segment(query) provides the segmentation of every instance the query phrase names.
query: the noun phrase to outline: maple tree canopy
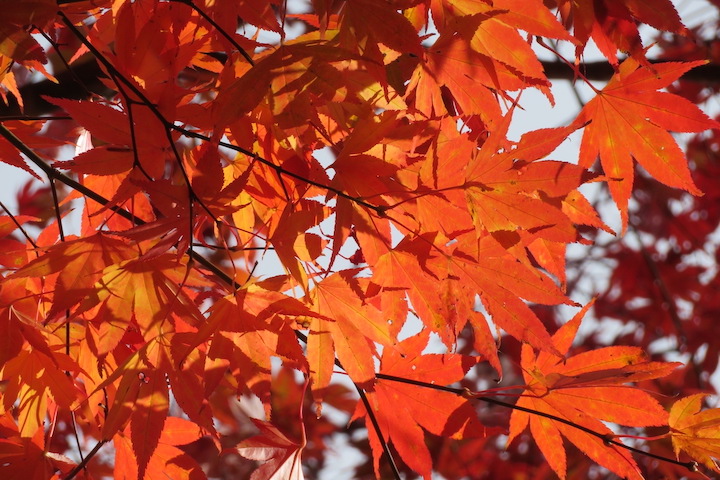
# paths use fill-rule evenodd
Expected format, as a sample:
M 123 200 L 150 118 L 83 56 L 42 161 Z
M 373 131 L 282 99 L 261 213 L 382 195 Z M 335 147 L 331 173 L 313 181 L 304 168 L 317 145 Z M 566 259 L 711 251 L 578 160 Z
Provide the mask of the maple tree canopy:
M 23 188 L 3 179 L 3 190 L 17 191 L 15 205 L 0 204 L 0 477 L 10 479 L 296 479 L 347 470 L 353 478 L 678 479 L 720 475 L 720 413 L 711 380 L 720 356 L 720 294 L 714 232 L 720 220 L 720 123 L 709 116 L 720 77 L 702 77 L 719 63 L 718 0 L 703 2 L 705 24 L 688 24 L 668 0 L 4 0 L 0 1 L 0 160 L 33 176 Z M 516 119 L 534 93 L 571 111 L 577 99 L 557 93 L 560 77 L 568 79 L 581 105 L 567 121 L 515 135 Z M 343 468 L 330 451 L 356 449 L 362 459 Z M 573 142 L 579 155 L 561 159 L 553 151 Z M 597 51 L 604 61 L 585 65 L 589 51 Z

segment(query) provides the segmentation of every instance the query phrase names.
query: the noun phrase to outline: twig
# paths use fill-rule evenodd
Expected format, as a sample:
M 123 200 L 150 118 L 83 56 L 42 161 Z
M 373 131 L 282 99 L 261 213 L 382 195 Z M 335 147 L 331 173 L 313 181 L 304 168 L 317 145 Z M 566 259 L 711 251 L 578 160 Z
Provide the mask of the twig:
M 465 398 L 470 398 L 511 409 L 521 411 L 553 420 L 577 429 L 602 440 L 605 444 L 609 444 L 617 446 L 639 454 L 684 467 L 691 471 L 696 471 L 697 467 L 697 462 L 683 462 L 667 457 L 662 456 L 641 450 L 617 441 L 605 434 L 600 433 L 582 425 L 577 424 L 569 420 L 544 412 L 495 399 L 491 397 L 480 395 L 476 395 L 466 389 L 443 386 L 421 381 L 390 375 L 378 373 L 376 378 L 423 387 L 440 391 L 449 392 Z
M 122 75 L 85 37 L 63 13 L 58 12 L 63 22 L 72 32 L 108 70 L 113 72 L 140 100 L 168 129 L 174 130 L 189 138 L 195 138 L 208 142 L 212 141 L 210 137 L 180 127 L 167 120 L 153 103 L 131 82 Z M 220 140 L 219 145 L 251 157 L 263 164 L 275 170 L 278 175 L 284 175 L 328 191 L 373 211 L 379 216 L 384 217 L 388 207 L 374 205 L 328 185 L 308 179 L 284 168 L 260 156 L 256 153 L 238 146 Z
M 235 39 L 222 28 L 207 14 L 190 0 L 170 0 L 190 6 L 194 10 L 201 16 L 224 37 L 230 42 L 233 47 L 237 49 L 239 53 L 243 56 L 250 65 L 254 66 L 255 64 L 250 56 L 239 44 Z
M 87 455 L 83 458 L 81 462 L 76 465 L 68 474 L 63 480 L 71 480 L 82 470 L 86 468 L 87 464 L 107 441 L 105 440 L 100 440 Z
M 31 149 L 0 123 L 0 136 L 4 137 L 50 177 L 63 183 L 96 202 L 110 209 L 120 216 L 138 225 L 143 225 L 147 223 L 121 207 L 110 205 L 110 201 L 88 188 L 54 169 L 48 165 Z M 236 282 L 218 267 L 194 250 L 190 249 L 187 252 L 189 257 L 218 277 L 224 283 L 234 289 L 239 289 L 243 287 Z M 396 479 L 400 480 L 400 475 L 389 448 L 383 437 L 372 409 L 368 409 L 369 416 L 387 456 Z M 83 463 L 87 463 L 99 448 L 97 444 L 95 449 L 86 456 Z M 307 344 L 307 336 L 296 330 L 296 336 L 302 341 Z M 355 385 L 357 391 L 361 398 L 366 398 L 361 386 Z M 335 359 L 335 364 L 340 368 L 344 369 L 339 360 Z M 71 476 L 64 480 L 70 480 Z

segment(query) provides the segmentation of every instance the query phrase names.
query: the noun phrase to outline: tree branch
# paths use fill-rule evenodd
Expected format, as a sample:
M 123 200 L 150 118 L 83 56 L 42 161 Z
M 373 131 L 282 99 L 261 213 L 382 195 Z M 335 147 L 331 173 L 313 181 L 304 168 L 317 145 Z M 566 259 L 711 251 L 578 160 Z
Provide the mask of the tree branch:
M 121 207 L 114 205 L 110 205 L 110 201 L 99 194 L 49 166 L 45 161 L 4 126 L 0 122 L 0 135 L 26 156 L 51 179 L 59 181 L 74 189 L 88 198 L 106 207 L 122 217 L 132 222 L 136 225 L 143 225 L 147 223 Z M 361 399 L 365 405 L 373 427 L 386 454 L 391 469 L 396 480 L 400 480 L 401 478 L 388 444 L 383 437 L 379 426 L 362 388 L 356 384 L 354 384 Z M 242 287 L 216 265 L 195 251 L 191 247 L 186 252 L 191 259 L 215 275 L 218 279 L 231 288 L 238 289 Z M 65 480 L 70 480 L 79 472 L 81 464 L 84 467 L 104 442 L 100 442 L 96 446 L 73 471 L 72 476 L 68 476 Z M 302 341 L 307 344 L 307 338 L 302 332 L 296 331 L 296 336 Z M 335 365 L 344 370 L 344 368 L 338 359 L 335 359 Z
M 76 465 L 68 474 L 63 480 L 72 480 L 81 470 L 85 469 L 88 463 L 105 443 L 108 441 L 100 439 L 90 452 L 83 458 L 81 462 Z
M 24 102 L 26 115 L 41 115 L 56 111 L 58 107 L 44 100 L 42 96 L 48 96 L 80 100 L 88 97 L 88 90 L 99 95 L 106 95 L 110 93 L 100 80 L 104 75 L 97 62 L 89 55 L 86 59 L 77 61 L 71 65 L 71 70 L 66 70 L 55 74 L 58 84 L 48 80 L 23 85 L 19 89 Z M 709 63 L 697 67 L 684 74 L 681 80 L 712 85 L 720 84 L 720 63 Z M 581 63 L 578 68 L 589 80 L 608 81 L 614 73 L 612 65 L 603 61 Z M 542 63 L 546 76 L 550 79 L 573 81 L 576 77 L 575 73 L 571 67 L 561 61 L 546 61 Z M 14 97 L 8 95 L 9 105 L 0 104 L 0 116 L 21 115 L 21 110 Z M 662 63 L 669 60 L 650 60 L 650 63 Z M 78 78 L 82 80 L 82 85 L 77 82 Z
M 681 80 L 716 85 L 720 82 L 720 64 L 716 63 L 709 63 L 694 68 L 683 75 Z M 588 80 L 608 81 L 615 72 L 611 64 L 605 61 L 597 61 L 595 62 L 587 62 L 581 63 L 578 67 Z M 564 63 L 559 61 L 546 61 L 542 63 L 546 76 L 550 79 L 573 81 L 576 77 L 575 73 L 571 67 Z M 651 64 L 665 63 L 671 61 L 688 61 L 685 59 L 680 59 L 674 60 L 666 59 L 664 60 L 649 60 Z
M 566 419 L 551 414 L 495 399 L 491 397 L 475 394 L 466 389 L 443 386 L 417 380 L 378 373 L 376 378 L 423 387 L 435 390 L 453 393 L 464 398 L 473 399 L 515 410 L 522 411 L 534 415 L 546 418 L 570 426 L 602 440 L 605 444 L 617 446 L 633 452 L 659 460 L 681 466 L 686 468 L 690 471 L 697 471 L 698 463 L 693 461 L 687 462 L 683 462 L 670 458 L 647 452 L 625 444 L 614 439 L 605 434 L 600 433 Z

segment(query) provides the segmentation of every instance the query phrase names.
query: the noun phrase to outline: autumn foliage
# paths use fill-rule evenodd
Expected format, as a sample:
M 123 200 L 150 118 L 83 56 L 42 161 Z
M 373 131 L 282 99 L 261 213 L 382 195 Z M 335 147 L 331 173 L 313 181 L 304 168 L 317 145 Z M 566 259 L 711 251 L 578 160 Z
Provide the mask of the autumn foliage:
M 670 0 L 170 0 L 18 0 L 0 2 L 0 160 L 34 176 L 24 187 L 3 180 L 3 189 L 17 190 L 17 206 L 2 205 L 0 227 L 0 477 L 10 479 L 300 479 L 326 473 L 337 478 L 432 478 L 704 478 L 720 473 L 720 414 L 711 380 L 720 356 L 720 282 L 713 234 L 720 219 L 720 123 L 708 116 L 719 78 L 682 77 L 720 62 L 717 24 L 685 24 Z M 517 117 L 533 92 L 576 111 L 567 122 L 518 132 Z M 585 59 L 599 51 L 607 77 L 593 75 Z M 361 459 L 345 467 L 330 451 L 359 451 Z M 563 72 L 582 102 L 556 92 Z M 574 142 L 578 155 L 562 159 L 552 152 Z M 703 7 L 717 16 L 720 5 L 714 0 Z

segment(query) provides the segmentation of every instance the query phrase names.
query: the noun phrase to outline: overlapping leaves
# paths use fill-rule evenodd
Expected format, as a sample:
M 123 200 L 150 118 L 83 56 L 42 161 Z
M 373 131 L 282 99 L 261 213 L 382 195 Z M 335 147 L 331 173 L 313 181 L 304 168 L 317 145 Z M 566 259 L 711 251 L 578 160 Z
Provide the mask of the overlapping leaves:
M 76 412 L 86 435 L 115 445 L 116 476 L 202 478 L 199 466 L 177 447 L 206 436 L 220 437 L 216 423 L 233 423 L 227 397 L 253 394 L 271 411 L 273 356 L 309 378 L 319 414 L 340 366 L 367 399 L 355 412 L 366 420 L 377 476 L 383 446 L 392 445 L 407 465 L 427 479 L 434 475 L 426 434 L 463 440 L 487 434 L 470 401 L 454 394 L 395 381 L 391 377 L 445 385 L 462 380 L 473 365 L 485 360 L 499 373 L 504 367 L 497 349 L 505 333 L 523 343 L 521 361 L 526 385 L 510 421 L 510 441 L 527 427 L 557 475 L 566 476 L 565 437 L 599 464 L 627 478 L 640 478 L 632 457 L 616 445 L 603 421 L 637 427 L 670 425 L 674 449 L 716 469 L 716 409 L 700 412 L 700 396 L 679 400 L 668 415 L 652 396 L 626 384 L 666 376 L 676 365 L 649 361 L 637 347 L 611 347 L 567 356 L 583 313 L 552 335 L 530 304 L 573 304 L 564 294 L 566 245 L 585 241 L 580 226 L 607 229 L 578 188 L 598 177 L 588 171 L 598 158 L 625 225 L 636 159 L 658 181 L 699 195 L 681 151 L 668 131 L 696 132 L 720 126 L 676 95 L 659 92 L 699 62 L 649 65 L 638 39 L 637 20 L 674 33 L 683 29 L 670 2 L 587 0 L 577 2 L 433 0 L 314 2 L 309 13 L 287 16 L 284 2 L 103 2 L 59 7 L 46 1 L 21 2 L 0 20 L 0 83 L 16 97 L 20 96 L 11 62 L 40 70 L 46 55 L 26 26 L 61 32 L 82 42 L 73 59 L 89 51 L 100 64 L 111 99 L 49 100 L 72 119 L 53 143 L 80 143 L 73 159 L 52 164 L 78 177 L 75 184 L 30 153 L 48 147 L 37 140 L 41 125 L 28 123 L 3 128 L 2 161 L 28 170 L 18 149 L 55 179 L 73 186 L 81 214 L 80 238 L 66 237 L 57 225 L 44 225 L 38 243 L 5 240 L 1 325 L 8 333 L 1 353 L 3 428 L 8 462 L 39 460 L 39 476 L 50 467 L 67 470 L 65 459 L 40 455 L 43 420 L 59 410 Z M 507 138 L 521 89 L 536 88 L 553 102 L 550 84 L 533 49 L 534 35 L 571 42 L 580 55 L 590 37 L 614 65 L 618 48 L 632 55 L 570 126 L 526 132 L 516 143 Z M 254 422 L 263 435 L 238 444 L 246 457 L 266 462 L 252 478 L 302 477 L 298 445 L 268 423 Z M 476 355 L 422 353 L 432 333 L 453 350 L 469 326 Z M 584 127 L 579 164 L 546 159 L 565 138 Z M 237 28 L 237 19 L 281 37 L 280 45 L 268 45 Z M 421 334 L 397 340 L 410 311 L 424 324 Z M 276 258 L 284 274 L 272 277 L 254 265 Z M 284 34 L 287 20 L 302 22 L 306 31 L 293 39 Z M 171 397 L 190 420 L 171 415 Z M 432 40 L 426 30 L 431 19 L 439 34 Z M 3 220 L 2 234 L 15 228 Z M 343 271 L 342 258 L 355 264 Z M 297 340 L 307 334 L 305 351 Z
M 584 352 L 568 357 L 568 353 L 587 307 L 553 335 L 553 343 L 562 357 L 546 352 L 534 353 L 529 345 L 523 346 L 522 357 L 523 376 L 526 382 L 525 390 L 515 405 L 549 416 L 533 415 L 521 410 L 512 411 L 509 442 L 513 441 L 528 425 L 535 441 L 558 476 L 565 479 L 567 465 L 563 437 L 568 439 L 593 460 L 625 478 L 642 478 L 640 471 L 628 451 L 606 444 L 602 437 L 613 439 L 613 432 L 600 421 L 632 426 L 658 426 L 667 424 L 668 414 L 654 398 L 642 390 L 630 387 L 626 384 L 665 376 L 681 364 L 649 361 L 638 347 L 610 347 Z

